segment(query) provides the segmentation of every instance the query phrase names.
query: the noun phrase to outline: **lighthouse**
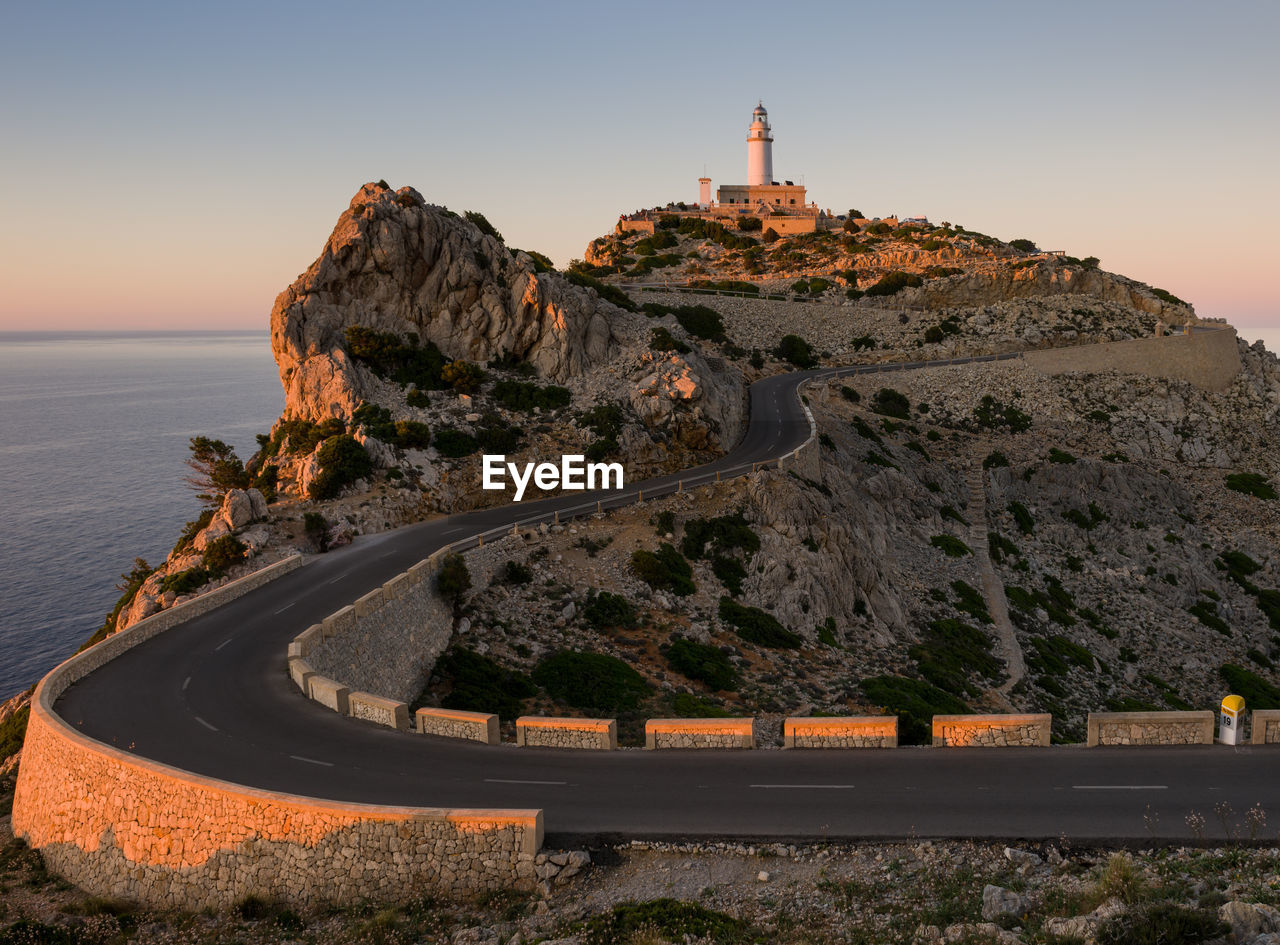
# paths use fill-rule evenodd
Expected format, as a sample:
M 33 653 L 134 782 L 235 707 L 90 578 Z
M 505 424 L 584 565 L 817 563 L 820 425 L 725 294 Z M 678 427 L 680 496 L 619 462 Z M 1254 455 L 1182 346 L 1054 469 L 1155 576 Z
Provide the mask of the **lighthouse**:
M 748 144 L 748 163 L 747 186 L 765 186 L 771 184 L 773 179 L 772 148 L 773 140 L 766 110 L 761 101 L 754 110 L 747 140 Z

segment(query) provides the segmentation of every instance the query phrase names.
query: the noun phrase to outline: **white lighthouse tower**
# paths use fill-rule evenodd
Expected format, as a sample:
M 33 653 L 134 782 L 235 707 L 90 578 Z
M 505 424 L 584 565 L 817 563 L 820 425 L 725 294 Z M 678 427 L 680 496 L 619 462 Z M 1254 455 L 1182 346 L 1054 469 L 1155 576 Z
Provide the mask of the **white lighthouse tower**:
M 771 184 L 773 179 L 772 146 L 773 140 L 766 110 L 761 102 L 754 110 L 747 140 L 748 144 L 748 163 L 747 186 L 763 186 Z

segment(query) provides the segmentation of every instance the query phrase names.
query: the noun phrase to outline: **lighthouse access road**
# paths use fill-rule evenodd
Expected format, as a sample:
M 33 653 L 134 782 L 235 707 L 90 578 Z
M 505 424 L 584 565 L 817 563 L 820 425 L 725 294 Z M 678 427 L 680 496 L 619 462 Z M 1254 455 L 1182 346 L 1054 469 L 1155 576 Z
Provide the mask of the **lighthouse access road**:
M 751 386 L 749 427 L 739 446 L 714 463 L 600 494 L 579 494 L 462 513 L 357 540 L 211 612 L 136 646 L 71 686 L 53 707 L 62 718 L 93 739 L 176 768 L 240 785 L 330 800 L 421 807 L 541 808 L 550 842 L 589 837 L 715 837 L 821 839 L 938 837 L 1053 838 L 1100 841 L 1188 838 L 1187 812 L 1207 814 L 1223 801 L 1241 812 L 1260 802 L 1268 812 L 1280 806 L 1280 749 L 1269 747 L 1110 748 L 683 751 L 582 752 L 486 745 L 401 733 L 338 715 L 300 695 L 286 673 L 285 649 L 295 635 L 449 543 L 597 505 L 606 509 L 752 469 L 790 454 L 814 434 L 797 390 L 805 380 L 994 360 L 989 357 L 813 370 L 771 377 Z

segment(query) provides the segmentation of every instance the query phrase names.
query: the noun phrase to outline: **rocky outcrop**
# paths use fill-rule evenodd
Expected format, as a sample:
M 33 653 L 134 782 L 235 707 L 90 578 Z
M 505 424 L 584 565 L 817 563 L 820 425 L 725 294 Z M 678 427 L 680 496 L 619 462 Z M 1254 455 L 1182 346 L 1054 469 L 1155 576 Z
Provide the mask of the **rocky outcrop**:
M 529 256 L 509 250 L 501 241 L 442 207 L 430 205 L 411 186 L 394 191 L 378 183 L 363 186 L 341 215 L 319 258 L 277 298 L 271 314 L 272 347 L 286 394 L 286 416 L 314 420 L 348 416 L 363 400 L 371 399 L 372 386 L 364 371 L 353 365 L 343 345 L 346 328 L 358 326 L 434 342 L 448 357 L 482 361 L 508 353 L 532 364 L 541 377 L 560 382 L 584 372 L 610 355 L 615 344 L 609 318 L 616 308 L 555 274 L 537 273 Z
M 933 308 L 967 307 L 1021 299 L 1061 295 L 1085 296 L 1114 303 L 1179 324 L 1197 320 L 1190 305 L 1176 305 L 1156 297 L 1148 287 L 1118 275 L 1099 270 L 1059 264 L 1050 260 L 1024 268 L 990 267 L 945 278 L 928 280 L 922 287 L 905 289 L 894 298 L 896 302 Z

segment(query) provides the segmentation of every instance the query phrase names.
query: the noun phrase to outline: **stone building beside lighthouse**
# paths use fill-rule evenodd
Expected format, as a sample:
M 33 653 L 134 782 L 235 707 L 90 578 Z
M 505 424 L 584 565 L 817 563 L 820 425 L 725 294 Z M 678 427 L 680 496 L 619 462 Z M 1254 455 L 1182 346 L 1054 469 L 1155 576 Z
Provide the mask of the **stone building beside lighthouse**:
M 745 184 L 721 185 L 711 200 L 711 177 L 700 177 L 698 201 L 691 206 L 682 202 L 621 217 L 618 230 L 636 230 L 652 232 L 656 220 L 665 215 L 695 216 L 732 225 L 746 217 L 760 218 L 765 229 L 772 229 L 780 235 L 809 232 L 832 225 L 830 213 L 824 213 L 814 204 L 806 202 L 806 188 L 789 180 L 774 180 L 772 145 L 774 140 L 767 111 L 761 101 L 753 111 L 747 137 L 747 180 Z

